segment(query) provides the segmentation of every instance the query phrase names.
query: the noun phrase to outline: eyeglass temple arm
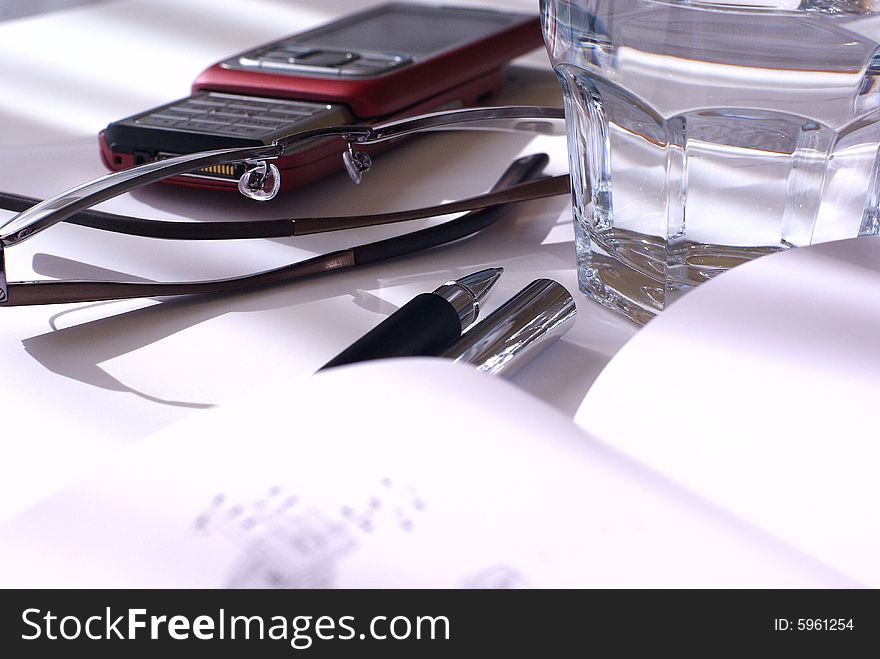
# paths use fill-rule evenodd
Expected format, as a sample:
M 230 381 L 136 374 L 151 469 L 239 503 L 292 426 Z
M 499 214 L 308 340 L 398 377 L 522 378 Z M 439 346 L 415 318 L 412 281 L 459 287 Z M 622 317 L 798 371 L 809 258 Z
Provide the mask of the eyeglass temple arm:
M 409 234 L 333 252 L 292 264 L 250 275 L 225 279 L 177 283 L 167 282 L 117 282 L 45 280 L 9 283 L 9 294 L 0 300 L 3 306 L 16 306 L 61 303 L 71 303 L 146 297 L 222 293 L 287 282 L 307 276 L 363 265 L 397 257 L 464 238 L 484 228 L 496 220 L 507 209 L 504 205 L 488 209 L 478 210 L 444 224 L 426 228 Z M 535 154 L 518 159 L 505 172 L 492 189 L 499 190 L 539 175 L 548 160 L 546 154 Z M 0 244 L 0 259 L 4 253 Z
M 16 244 L 70 217 L 80 211 L 146 184 L 197 169 L 223 163 L 247 160 L 265 160 L 278 158 L 292 146 L 307 141 L 336 135 L 341 136 L 351 144 L 371 144 L 415 133 L 435 130 L 477 128 L 490 129 L 485 123 L 491 121 L 502 122 L 493 128 L 504 130 L 536 130 L 546 133 L 550 125 L 544 120 L 558 120 L 564 117 L 561 109 L 536 106 L 507 106 L 509 107 L 474 108 L 433 113 L 380 123 L 371 127 L 359 126 L 338 126 L 314 129 L 284 137 L 267 146 L 227 149 L 189 154 L 150 163 L 107 175 L 83 184 L 44 201 L 15 216 L 0 228 L 0 244 L 8 247 Z
M 0 243 L 0 305 L 5 304 L 8 298 L 8 285 L 6 276 L 5 259 L 4 249 L 2 243 Z
M 254 219 L 211 222 L 156 220 L 127 216 L 93 210 L 79 211 L 64 221 L 94 229 L 144 237 L 172 240 L 233 240 L 289 237 L 352 228 L 399 222 L 541 198 L 569 192 L 569 177 L 565 175 L 534 181 L 528 181 L 454 202 L 397 212 L 347 216 L 262 220 Z M 0 192 L 0 200 L 4 209 L 23 211 L 40 200 Z
M 462 239 L 476 233 L 493 223 L 508 210 L 509 204 L 493 206 L 473 211 L 459 218 L 409 233 L 351 248 L 356 264 L 361 265 L 386 260 Z M 539 177 L 550 158 L 543 153 L 520 157 L 512 163 L 492 187 L 491 192 L 496 193 L 504 190 L 523 186 L 523 182 Z
M 570 193 L 570 177 L 566 175 L 558 175 L 534 181 L 530 181 L 502 189 L 494 189 L 488 193 L 460 200 L 417 209 L 371 215 L 304 218 L 299 218 L 292 220 L 294 236 L 299 236 L 395 223 L 459 212 L 481 209 L 499 205 L 536 199 Z
M 80 185 L 39 203 L 18 214 L 0 228 L 0 243 L 7 247 L 15 245 L 85 209 L 143 185 L 198 168 L 219 164 L 233 160 L 258 158 L 267 159 L 278 157 L 278 146 L 267 146 L 219 150 L 187 155 L 149 163 L 103 176 Z
M 400 138 L 412 134 L 442 130 L 483 130 L 524 131 L 555 135 L 564 134 L 564 113 L 562 109 L 542 106 L 496 106 L 449 110 L 392 120 L 374 125 L 366 135 L 353 135 L 352 143 L 368 145 Z
M 112 173 L 82 184 L 43 201 L 16 215 L 0 227 L 0 244 L 7 247 L 17 244 L 91 206 L 148 184 L 197 169 L 230 162 L 278 159 L 284 152 L 284 145 L 275 142 L 270 145 L 215 150 L 194 153 L 147 163 L 128 169 Z M 297 143 L 338 135 L 365 134 L 369 129 L 365 127 L 349 126 L 338 126 L 315 129 L 297 133 Z

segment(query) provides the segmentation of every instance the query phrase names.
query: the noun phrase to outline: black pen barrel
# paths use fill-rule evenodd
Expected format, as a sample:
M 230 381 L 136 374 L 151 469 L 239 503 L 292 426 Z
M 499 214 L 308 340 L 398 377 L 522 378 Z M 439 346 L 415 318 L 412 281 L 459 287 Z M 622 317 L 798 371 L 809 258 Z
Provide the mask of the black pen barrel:
M 437 356 L 461 337 L 462 326 L 458 313 L 450 302 L 435 293 L 424 293 L 417 296 L 323 366 L 320 370 L 361 361 L 404 356 Z

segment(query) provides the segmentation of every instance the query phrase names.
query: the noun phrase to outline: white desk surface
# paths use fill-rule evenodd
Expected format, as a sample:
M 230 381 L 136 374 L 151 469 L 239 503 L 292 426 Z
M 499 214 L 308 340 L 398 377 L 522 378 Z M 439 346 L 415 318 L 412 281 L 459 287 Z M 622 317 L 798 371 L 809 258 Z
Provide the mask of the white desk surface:
M 175 421 L 291 375 L 307 375 L 410 298 L 445 281 L 488 266 L 503 266 L 506 272 L 486 306 L 487 313 L 536 277 L 550 277 L 563 283 L 578 299 L 578 321 L 566 337 L 516 376 L 517 385 L 571 415 L 604 365 L 635 331 L 635 327 L 577 295 L 572 229 L 567 197 L 524 204 L 497 225 L 464 242 L 392 262 L 256 292 L 210 297 L 2 309 L 0 327 L 3 475 L 0 487 L 0 519 L 6 518 L 90 472 L 119 449 Z M 191 81 L 206 66 L 228 55 L 362 8 L 354 1 L 217 3 L 209 0 L 116 0 L 4 23 L 0 27 L 0 189 L 42 198 L 105 173 L 98 157 L 96 135 L 108 122 L 188 94 Z M 264 206 L 230 195 L 158 186 L 101 205 L 103 209 L 146 217 L 206 220 L 363 212 L 420 205 L 487 189 L 509 161 L 521 153 L 548 150 L 554 174 L 566 170 L 564 139 L 473 135 L 453 140 L 456 152 L 436 152 L 427 138 L 381 158 L 365 184 L 356 188 L 341 174 Z M 104 276 L 102 270 L 155 280 L 203 279 L 253 272 L 394 233 L 383 229 L 293 240 L 233 241 L 222 243 L 172 243 L 109 234 L 62 224 L 6 252 L 9 278 Z M 561 105 L 559 90 L 543 50 L 518 60 L 498 101 Z M 536 0 L 479 3 L 536 12 Z M 296 425 L 296 408 L 290 408 L 289 421 Z

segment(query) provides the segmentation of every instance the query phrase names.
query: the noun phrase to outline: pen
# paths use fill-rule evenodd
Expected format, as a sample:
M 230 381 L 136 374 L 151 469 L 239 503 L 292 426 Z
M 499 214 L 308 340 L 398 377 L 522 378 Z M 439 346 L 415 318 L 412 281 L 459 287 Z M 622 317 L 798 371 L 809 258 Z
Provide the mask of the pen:
M 320 370 L 340 365 L 388 357 L 409 356 L 438 356 L 461 336 L 462 330 L 475 320 L 479 312 L 479 303 L 484 298 L 503 272 L 503 268 L 489 268 L 443 284 L 432 292 L 418 295 L 361 338 L 324 365 Z
M 565 287 L 551 279 L 538 279 L 531 283 L 480 322 L 472 327 L 454 344 L 443 353 L 444 357 L 474 366 L 476 370 L 509 377 L 567 332 L 574 323 L 577 311 L 574 300 Z

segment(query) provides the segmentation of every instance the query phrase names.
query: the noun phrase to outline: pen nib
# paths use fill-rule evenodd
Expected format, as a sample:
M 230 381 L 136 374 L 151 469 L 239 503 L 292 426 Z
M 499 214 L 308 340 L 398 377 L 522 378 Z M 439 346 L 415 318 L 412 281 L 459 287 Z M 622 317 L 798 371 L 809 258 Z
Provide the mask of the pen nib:
M 503 272 L 503 268 L 498 267 L 485 269 L 468 275 L 460 279 L 455 282 L 465 287 L 473 293 L 476 302 L 482 300 L 497 281 Z

